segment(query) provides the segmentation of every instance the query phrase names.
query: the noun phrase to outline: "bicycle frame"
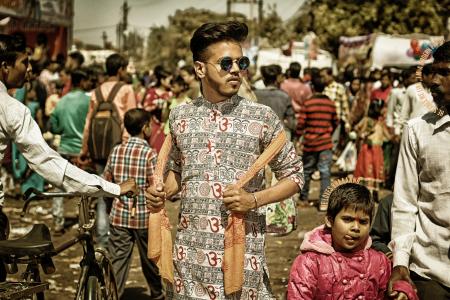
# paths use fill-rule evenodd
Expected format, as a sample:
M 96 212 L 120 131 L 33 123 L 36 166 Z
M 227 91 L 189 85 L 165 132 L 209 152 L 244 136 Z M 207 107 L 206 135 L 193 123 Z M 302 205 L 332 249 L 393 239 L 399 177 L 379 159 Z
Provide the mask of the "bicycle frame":
M 75 300 L 84 299 L 88 278 L 93 275 L 98 279 L 103 297 L 106 299 L 108 294 L 105 277 L 102 271 L 105 269 L 105 263 L 110 263 L 106 256 L 106 253 L 94 247 L 93 231 L 95 223 L 95 213 L 89 209 L 89 198 L 82 195 L 78 203 L 79 213 L 79 232 L 77 236 L 55 247 L 55 251 L 50 255 L 47 254 L 42 256 L 17 259 L 12 258 L 11 262 L 15 271 L 17 271 L 17 264 L 26 264 L 27 268 L 22 274 L 22 280 L 30 282 L 31 281 L 39 282 L 40 278 L 39 263 L 43 266 L 47 261 L 49 266 L 54 268 L 51 257 L 56 255 L 78 243 L 82 245 L 83 251 L 83 256 L 80 262 L 81 269 L 77 286 Z M 34 200 L 51 198 L 52 197 L 72 197 L 77 195 L 70 193 L 57 192 L 59 193 L 44 193 L 34 190 L 33 191 L 27 190 L 23 198 L 28 198 L 25 203 L 23 209 L 22 216 L 24 215 L 30 202 Z M 36 297 L 40 300 L 44 300 L 44 292 L 39 292 Z M 107 277 L 115 283 L 113 274 L 108 274 Z M 51 273 L 55 271 L 50 269 Z

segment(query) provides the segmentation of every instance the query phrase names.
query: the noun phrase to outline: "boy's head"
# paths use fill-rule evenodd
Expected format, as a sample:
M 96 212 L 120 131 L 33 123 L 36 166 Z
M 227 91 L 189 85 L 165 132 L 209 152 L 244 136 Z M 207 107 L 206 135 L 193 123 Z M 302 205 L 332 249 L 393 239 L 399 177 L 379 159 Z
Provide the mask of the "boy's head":
M 293 78 L 298 79 L 300 75 L 301 67 L 300 63 L 296 62 L 291 62 L 288 69 L 288 78 Z
M 114 53 L 107 57 L 105 64 L 106 66 L 106 71 L 108 76 L 118 76 L 120 80 L 124 78 L 126 78 L 126 71 L 128 64 L 128 60 L 120 54 Z
M 0 80 L 8 89 L 13 88 L 18 88 L 22 87 L 26 80 L 28 74 L 31 70 L 31 66 L 28 59 L 25 42 L 20 36 L 16 36 L 0 34 Z
M 332 191 L 329 198 L 329 203 L 326 216 L 325 225 L 331 229 L 333 242 L 333 247 L 336 251 L 345 252 L 355 252 L 363 249 L 369 235 L 374 208 L 374 202 L 368 189 L 360 184 L 354 183 L 346 183 L 339 186 Z
M 87 78 L 88 80 L 88 76 L 86 72 L 80 69 L 77 69 L 71 72 L 71 80 L 73 88 L 78 88 L 85 89 Z
M 132 136 L 138 136 L 142 133 L 144 138 L 150 137 L 151 133 L 151 122 L 152 114 L 144 109 L 134 108 L 136 109 L 131 109 L 126 112 L 124 118 L 124 125 L 128 133 Z
M 272 65 L 263 66 L 260 68 L 262 77 L 264 82 L 265 86 L 277 85 L 278 83 L 279 76 L 281 75 L 282 71 L 282 70 L 281 66 L 274 64 L 270 64 Z

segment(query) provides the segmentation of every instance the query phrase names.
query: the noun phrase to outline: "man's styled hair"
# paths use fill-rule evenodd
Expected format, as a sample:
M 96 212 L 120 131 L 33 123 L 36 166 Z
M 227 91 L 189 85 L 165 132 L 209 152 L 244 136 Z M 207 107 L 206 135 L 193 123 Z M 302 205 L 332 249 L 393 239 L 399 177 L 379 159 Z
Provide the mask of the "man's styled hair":
M 128 60 L 123 57 L 122 55 L 115 53 L 107 57 L 105 65 L 106 65 L 106 72 L 108 76 L 116 76 L 118 73 L 119 69 L 123 67 L 124 69 L 128 64 Z
M 270 64 L 272 65 L 262 66 L 260 69 L 264 84 L 267 86 L 267 85 L 276 83 L 277 81 L 278 76 L 282 73 L 282 69 L 281 66 L 274 64 Z
M 364 186 L 359 184 L 353 183 L 346 183 L 339 186 L 331 192 L 329 199 L 329 203 L 326 215 L 330 219 L 334 221 L 336 216 L 342 209 L 349 208 L 353 209 L 356 211 L 362 211 L 368 215 L 369 215 L 371 221 L 372 221 L 374 208 L 374 202 L 372 198 L 369 190 Z
M 450 62 L 450 41 L 447 41 L 437 48 L 433 55 L 434 59 L 434 63 L 446 62 Z
M 19 53 L 24 53 L 26 50 L 25 40 L 19 35 L 10 35 L 0 34 L 0 63 L 5 62 L 9 65 L 13 65 L 18 57 Z
M 206 23 L 199 27 L 194 33 L 190 41 L 190 48 L 193 55 L 193 61 L 200 61 L 205 60 L 205 53 L 207 48 L 211 45 L 220 42 L 224 41 L 228 41 L 240 43 L 244 41 L 247 37 L 248 33 L 248 29 L 247 25 L 241 22 L 235 21 L 228 21 L 230 22 L 216 23 Z
M 288 74 L 289 78 L 299 78 L 300 73 L 301 69 L 301 64 L 297 62 L 291 62 L 288 69 Z
M 149 112 L 143 109 L 137 108 L 133 109 L 131 109 L 126 112 L 124 116 L 124 125 L 127 131 L 131 136 L 135 136 L 141 133 L 142 129 L 150 120 L 152 116 L 153 115 Z
M 76 51 L 69 54 L 69 57 L 77 62 L 79 68 L 80 67 L 81 67 L 85 60 L 85 59 L 81 52 L 77 51 Z

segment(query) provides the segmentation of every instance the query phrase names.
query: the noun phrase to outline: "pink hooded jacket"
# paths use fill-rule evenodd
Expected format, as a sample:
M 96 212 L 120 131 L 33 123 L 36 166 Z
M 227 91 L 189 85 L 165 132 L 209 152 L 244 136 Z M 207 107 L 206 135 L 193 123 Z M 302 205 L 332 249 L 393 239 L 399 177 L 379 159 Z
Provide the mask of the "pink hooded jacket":
M 372 239 L 369 237 L 363 250 L 356 252 L 348 253 L 336 252 L 332 246 L 331 232 L 322 225 L 307 233 L 300 247 L 302 254 L 297 257 L 292 266 L 288 286 L 288 300 L 297 299 L 319 299 L 323 300 L 350 299 L 384 299 L 388 281 L 392 270 L 390 260 L 382 253 L 370 248 Z

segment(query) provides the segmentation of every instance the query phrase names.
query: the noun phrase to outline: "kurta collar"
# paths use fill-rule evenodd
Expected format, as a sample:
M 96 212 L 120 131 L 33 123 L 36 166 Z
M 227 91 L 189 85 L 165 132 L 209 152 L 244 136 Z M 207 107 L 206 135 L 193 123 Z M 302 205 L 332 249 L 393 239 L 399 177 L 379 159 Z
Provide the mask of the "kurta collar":
M 201 105 L 213 110 L 217 110 L 223 113 L 227 112 L 231 109 L 238 105 L 239 102 L 242 98 L 236 94 L 230 98 L 225 100 L 218 103 L 213 103 L 204 98 L 203 95 L 196 99 L 197 102 Z

